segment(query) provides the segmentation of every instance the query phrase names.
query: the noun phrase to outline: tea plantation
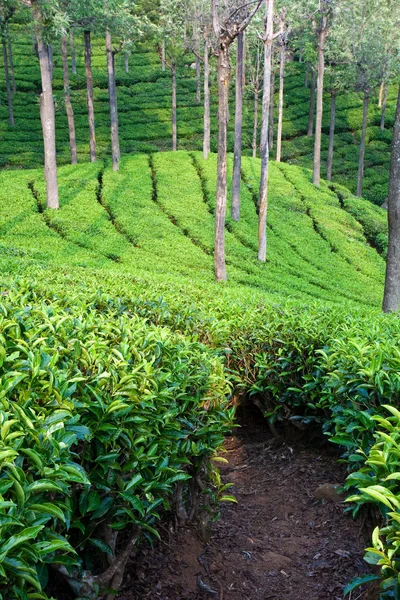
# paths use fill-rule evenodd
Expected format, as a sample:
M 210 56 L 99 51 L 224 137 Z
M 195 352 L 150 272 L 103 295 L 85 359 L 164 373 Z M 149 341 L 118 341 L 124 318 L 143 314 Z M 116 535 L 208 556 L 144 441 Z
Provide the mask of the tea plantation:
M 261 266 L 256 259 L 256 193 L 260 161 L 245 157 L 243 168 L 241 221 L 226 223 L 228 282 L 221 286 L 213 282 L 213 215 L 215 207 L 216 155 L 204 161 L 199 151 L 126 155 L 117 174 L 103 161 L 59 168 L 61 210 L 46 210 L 43 170 L 3 170 L 0 174 L 0 437 L 0 524 L 1 528 L 0 571 L 2 599 L 43 598 L 54 569 L 68 579 L 79 596 L 93 598 L 104 588 L 117 586 L 116 567 L 127 557 L 121 549 L 112 561 L 117 535 L 128 549 L 145 538 L 154 539 L 165 513 L 175 512 L 178 519 L 205 513 L 212 519 L 218 514 L 218 501 L 232 498 L 213 473 L 213 459 L 234 419 L 233 398 L 254 397 L 272 424 L 280 420 L 316 421 L 343 450 L 353 473 L 349 480 L 355 513 L 364 503 L 375 501 L 387 511 L 390 526 L 385 548 L 376 534 L 370 560 L 390 563 L 389 575 L 398 573 L 393 553 L 398 534 L 397 440 L 400 414 L 394 410 L 399 394 L 399 319 L 380 314 L 387 237 L 385 212 L 338 186 L 314 188 L 309 171 L 285 164 L 271 164 L 267 263 Z M 380 424 L 388 433 L 373 434 Z
M 125 58 L 123 53 L 116 56 L 121 154 L 135 152 L 152 152 L 171 149 L 171 74 L 168 68 L 162 72 L 160 58 L 152 46 L 137 44 L 130 57 L 129 73 L 125 72 Z M 40 74 L 38 63 L 32 47 L 32 38 L 26 31 L 26 25 L 12 24 L 12 34 L 16 89 L 14 99 L 15 127 L 8 126 L 4 87 L 4 73 L 0 71 L 0 94 L 3 100 L 0 106 L 0 130 L 2 142 L 0 149 L 0 167 L 39 167 L 43 161 L 43 148 L 39 110 Z M 282 160 L 311 169 L 313 153 L 313 138 L 307 137 L 310 89 L 305 87 L 305 65 L 293 61 L 286 66 L 283 124 Z M 365 164 L 364 196 L 380 206 L 388 194 L 388 169 L 397 87 L 389 85 L 385 130 L 380 130 L 380 110 L 375 96 L 370 101 Z M 357 179 L 358 148 L 362 119 L 362 98 L 356 93 L 348 92 L 337 97 L 337 109 L 333 181 L 346 186 L 355 194 Z M 178 68 L 177 100 L 178 149 L 201 150 L 203 129 L 203 106 L 196 102 L 196 86 L 194 70 L 190 68 L 193 57 L 188 53 L 185 65 Z M 95 93 L 95 117 L 97 148 L 99 156 L 110 155 L 108 94 L 104 40 L 93 38 L 92 58 Z M 75 39 L 77 75 L 70 74 L 71 96 L 74 111 L 79 161 L 89 161 L 89 138 L 86 101 L 86 84 L 83 51 L 83 41 L 78 35 Z M 63 97 L 63 85 L 60 43 L 53 45 L 54 67 L 53 88 L 56 100 L 57 153 L 60 165 L 69 162 L 68 130 Z M 253 121 L 253 98 L 248 82 L 243 115 L 243 150 L 250 155 Z M 211 80 L 211 149 L 216 152 L 217 122 L 217 93 L 215 65 L 212 61 Z M 330 110 L 330 96 L 325 94 L 322 146 L 322 176 L 327 158 Z M 229 149 L 233 151 L 234 92 L 232 83 L 228 141 Z M 277 121 L 278 91 L 276 91 L 275 116 Z

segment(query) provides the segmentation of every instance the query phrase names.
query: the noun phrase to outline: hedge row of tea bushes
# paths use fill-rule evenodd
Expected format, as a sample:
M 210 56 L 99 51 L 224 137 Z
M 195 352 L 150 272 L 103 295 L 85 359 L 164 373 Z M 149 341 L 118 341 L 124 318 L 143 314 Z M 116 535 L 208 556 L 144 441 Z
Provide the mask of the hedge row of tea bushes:
M 124 54 L 116 55 L 116 66 L 121 152 L 125 153 L 169 150 L 171 146 L 171 78 L 168 70 L 162 71 L 158 54 L 150 47 L 138 44 L 130 58 L 129 74 L 124 71 Z M 0 166 L 37 167 L 43 159 L 38 96 L 40 89 L 40 74 L 30 35 L 26 31 L 26 26 L 14 24 L 12 30 L 17 93 L 14 97 L 15 128 L 8 127 L 3 76 L 0 72 L 0 93 L 4 100 L 0 107 L 0 129 L 2 140 L 0 151 Z M 308 117 L 310 89 L 304 87 L 304 65 L 294 62 L 286 67 L 282 154 L 283 160 L 312 169 L 313 139 L 306 136 Z M 371 99 L 367 137 L 364 196 L 380 205 L 386 197 L 388 178 L 387 172 L 397 91 L 396 86 L 390 86 L 388 94 L 388 104 L 385 131 L 379 130 L 380 112 L 375 98 Z M 338 96 L 333 180 L 355 192 L 357 175 L 358 152 L 362 115 L 362 101 L 358 94 L 351 92 Z M 178 107 L 178 144 L 181 149 L 201 151 L 203 127 L 203 107 L 196 103 L 194 70 L 190 68 L 191 59 L 188 55 L 187 63 L 178 70 L 177 101 Z M 94 38 L 93 43 L 93 64 L 96 134 L 99 157 L 110 155 L 109 111 L 104 40 Z M 73 108 L 74 108 L 79 161 L 89 161 L 89 141 L 82 39 L 78 35 L 75 40 L 77 63 L 77 75 L 70 74 Z M 54 92 L 56 104 L 57 149 L 60 164 L 69 163 L 68 128 L 63 99 L 62 68 L 59 43 L 53 43 L 54 64 Z M 245 153 L 250 154 L 253 122 L 253 102 L 251 90 L 247 88 L 243 116 L 243 141 Z M 324 102 L 324 114 L 322 144 L 323 173 L 327 158 L 330 109 L 330 96 L 326 94 Z M 211 116 L 212 150 L 216 152 L 217 122 L 217 91 L 215 78 L 213 73 L 211 96 L 212 105 Z M 233 149 L 234 94 L 232 92 L 228 140 L 228 146 Z M 278 107 L 276 94 L 275 113 Z
M 2 599 L 44 598 L 50 568 L 60 570 L 70 580 L 79 596 L 97 598 L 102 589 L 116 585 L 113 576 L 107 575 L 107 556 L 118 558 L 130 541 L 157 537 L 158 520 L 165 511 L 177 511 L 178 516 L 196 514 L 206 498 L 195 484 L 202 478 L 207 485 L 206 471 L 210 469 L 209 461 L 223 441 L 223 434 L 231 425 L 232 411 L 227 408 L 226 398 L 228 387 L 221 360 L 201 343 L 190 341 L 164 327 L 157 327 L 100 294 L 92 297 L 43 298 L 30 289 L 22 287 L 17 291 L 7 291 L 0 301 L 0 466 L 0 575 Z
M 350 469 L 362 468 L 348 479 L 348 488 L 359 490 L 352 499 L 354 508 L 366 502 L 373 502 L 386 511 L 392 528 L 400 516 L 396 444 L 383 435 L 390 428 L 389 437 L 398 435 L 397 419 L 388 422 L 386 404 L 396 405 L 400 390 L 398 371 L 399 360 L 400 324 L 396 318 L 380 315 L 373 310 L 298 301 L 269 301 L 261 294 L 239 286 L 222 289 L 214 284 L 199 286 L 182 277 L 180 283 L 172 278 L 138 278 L 120 274 L 116 283 L 114 273 L 86 271 L 84 284 L 78 270 L 62 277 L 51 267 L 45 276 L 35 273 L 35 284 L 20 280 L 22 305 L 17 313 L 29 321 L 36 314 L 41 326 L 35 337 L 33 324 L 25 333 L 26 345 L 44 350 L 35 372 L 28 349 L 23 353 L 24 344 L 12 342 L 10 352 L 15 377 L 26 375 L 6 396 L 16 400 L 16 390 L 30 390 L 19 396 L 18 404 L 32 421 L 38 402 L 40 415 L 46 418 L 60 410 L 72 410 L 75 399 L 79 423 L 65 415 L 61 429 L 64 436 L 68 427 L 106 420 L 107 406 L 121 396 L 121 403 L 135 402 L 131 414 L 135 437 L 139 435 L 136 414 L 147 418 L 152 431 L 156 397 L 158 406 L 165 376 L 167 413 L 179 403 L 183 379 L 195 395 L 194 408 L 198 407 L 197 378 L 192 386 L 186 370 L 187 362 L 175 350 L 176 339 L 196 351 L 189 363 L 206 387 L 217 375 L 215 394 L 226 394 L 228 378 L 240 396 L 252 395 L 272 423 L 280 419 L 298 420 L 305 425 L 316 420 L 337 444 L 342 444 Z M 146 368 L 138 369 L 144 387 L 137 383 L 136 367 L 138 358 L 132 347 L 142 352 L 142 345 L 129 341 L 124 348 L 121 330 L 125 324 L 129 331 L 138 328 L 148 361 L 163 374 L 155 389 L 148 384 Z M 83 454 L 74 455 L 73 462 L 83 467 L 94 491 L 99 492 L 93 473 L 104 467 L 95 446 L 88 445 Z M 57 386 L 57 376 L 51 377 L 52 387 L 48 383 L 48 370 L 53 371 L 51 345 L 58 347 L 57 360 L 74 366 Z M 374 537 L 378 554 L 369 550 L 369 561 L 389 556 L 395 569 L 396 553 L 391 555 L 392 541 Z M 124 462 L 131 450 L 113 441 L 111 446 L 110 469 Z M 209 380 L 205 365 L 200 370 L 197 351 L 219 368 L 223 359 L 226 372 L 216 370 Z M 167 373 L 172 367 L 182 369 L 178 392 Z M 49 341 L 44 313 L 55 316 Z M 67 533 L 62 527 L 60 532 L 71 545 L 80 531 Z M 164 365 L 164 348 L 167 338 L 174 348 Z M 66 547 L 61 547 L 49 558 L 58 562 L 66 553 Z M 16 422 L 11 431 L 17 431 L 24 416 L 17 409 Z M 150 405 L 141 406 L 143 390 L 150 395 Z M 10 485 L 6 495 L 14 504 L 15 487 Z M 48 534 L 50 518 L 35 537 Z M 79 335 L 81 327 L 89 337 L 88 345 Z M 85 526 L 90 519 L 85 515 L 75 517 Z M 156 347 L 145 340 L 154 331 Z M 124 423 L 129 422 L 126 406 L 121 409 Z M 146 501 L 135 486 L 132 495 L 138 494 L 146 509 Z M 382 451 L 379 464 L 374 458 L 378 449 Z M 18 468 L 21 455 L 10 461 Z M 146 446 L 147 457 L 152 456 L 151 447 Z M 96 342 L 97 334 L 101 338 L 99 351 Z M 125 486 L 133 480 L 131 471 L 127 480 Z M 100 283 L 104 292 L 95 294 Z M 171 385 L 177 396 L 170 397 Z M 76 308 L 85 305 L 82 315 Z M 109 343 L 117 335 L 118 344 Z M 59 343 L 65 334 L 69 341 Z M 160 326 L 164 336 L 159 342 Z M 97 466 L 89 469 L 91 459 Z M 45 501 L 35 498 L 35 505 Z M 143 516 L 133 511 L 139 521 Z M 136 499 L 130 503 L 136 510 Z M 129 393 L 124 388 L 125 376 Z M 207 401 L 207 417 L 211 417 Z M 9 330 L 15 337 L 17 329 Z M 2 477 L 10 476 L 7 469 Z

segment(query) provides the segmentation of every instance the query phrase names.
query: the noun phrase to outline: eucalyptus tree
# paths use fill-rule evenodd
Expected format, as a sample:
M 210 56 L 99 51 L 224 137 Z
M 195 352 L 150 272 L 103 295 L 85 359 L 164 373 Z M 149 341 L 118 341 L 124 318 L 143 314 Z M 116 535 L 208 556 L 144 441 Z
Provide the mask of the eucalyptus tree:
M 267 242 L 267 228 L 268 190 L 269 154 L 269 133 L 271 90 L 272 48 L 274 37 L 274 0 L 266 0 L 266 10 L 264 30 L 262 38 L 264 46 L 264 63 L 263 86 L 262 113 L 262 121 L 260 145 L 261 163 L 261 172 L 258 202 L 259 215 L 258 218 L 258 259 L 263 262 L 266 262 Z
M 227 146 L 228 89 L 229 85 L 230 57 L 230 47 L 239 34 L 244 31 L 259 8 L 262 0 L 257 0 L 255 4 L 246 2 L 242 0 L 229 2 L 219 5 L 218 0 L 212 0 L 212 20 L 214 33 L 216 41 L 216 51 L 218 62 L 218 148 L 217 173 L 216 207 L 215 218 L 215 242 L 214 255 L 215 273 L 217 281 L 226 280 L 225 243 L 225 227 L 227 192 L 227 162 L 226 158 Z
M 243 31 L 238 34 L 236 39 L 237 47 L 236 59 L 235 98 L 235 112 L 234 135 L 234 157 L 233 166 L 231 216 L 233 220 L 238 221 L 240 216 L 240 193 L 241 171 L 242 139 L 242 124 L 243 102 L 244 74 L 244 33 Z
M 64 99 L 66 110 L 69 134 L 69 140 L 71 160 L 71 164 L 77 164 L 77 154 L 76 137 L 74 115 L 71 100 L 69 77 L 68 58 L 68 52 L 67 35 L 62 35 L 61 48 L 63 70 Z
M 164 45 L 164 49 L 161 53 L 161 58 L 164 62 L 171 72 L 171 103 L 172 125 L 172 150 L 177 151 L 177 67 L 184 57 L 185 51 L 185 23 L 186 13 L 184 0 L 160 0 L 161 26 L 161 34 Z
M 388 251 L 386 267 L 386 273 L 383 306 L 383 312 L 396 312 L 399 310 L 400 296 L 400 262 L 399 258 L 400 252 L 400 86 L 399 88 L 396 113 L 393 134 L 390 168 L 388 204 L 388 224 L 389 228 Z
M 15 91 L 15 79 L 13 73 L 13 67 L 9 70 L 9 59 L 11 59 L 11 63 L 13 66 L 12 58 L 10 36 L 8 25 L 17 8 L 16 2 L 14 1 L 0 0 L 0 33 L 2 48 L 4 71 L 8 110 L 9 125 L 14 126 L 14 117 L 12 96 Z M 10 70 L 11 71 L 12 78 L 10 82 Z
M 262 40 L 258 34 L 256 27 L 248 28 L 246 35 L 246 51 L 245 53 L 246 67 L 248 74 L 248 81 L 247 85 L 253 97 L 253 123 L 252 146 L 252 155 L 255 159 L 257 155 L 258 137 L 259 113 L 259 105 L 260 93 L 262 86 L 262 55 L 263 45 Z
M 289 29 L 288 31 L 287 12 L 286 7 L 283 7 L 278 17 L 279 25 L 279 35 L 277 39 L 277 43 L 279 50 L 279 92 L 278 115 L 278 122 L 276 148 L 276 161 L 280 163 L 281 159 L 282 125 L 283 123 L 283 103 L 284 81 L 285 67 Z
M 58 209 L 59 205 L 56 152 L 55 115 L 49 52 L 49 43 L 58 35 L 64 35 L 68 25 L 68 18 L 59 0 L 50 0 L 45 3 L 35 0 L 20 0 L 21 3 L 30 9 L 34 27 L 37 51 L 40 67 L 41 78 L 40 113 L 43 133 L 44 149 L 44 158 L 47 208 Z

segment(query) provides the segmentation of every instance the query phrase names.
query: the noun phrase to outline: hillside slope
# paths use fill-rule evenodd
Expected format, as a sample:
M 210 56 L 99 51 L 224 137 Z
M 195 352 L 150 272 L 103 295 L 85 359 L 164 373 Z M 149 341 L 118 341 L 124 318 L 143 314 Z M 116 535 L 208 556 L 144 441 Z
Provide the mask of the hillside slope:
M 44 209 L 45 188 L 41 170 L 5 171 L 0 173 L 1 256 L 9 261 L 14 256 L 30 264 L 59 266 L 66 270 L 76 267 L 125 273 L 148 273 L 154 279 L 158 277 L 181 276 L 198 285 L 213 281 L 213 242 L 216 176 L 216 156 L 212 154 L 207 162 L 203 160 L 201 154 L 180 151 L 173 153 L 141 154 L 123 157 L 120 171 L 116 173 L 102 163 L 63 167 L 59 169 L 61 206 L 59 212 Z M 368 215 L 350 195 L 345 199 L 324 185 L 320 191 L 312 185 L 309 171 L 284 164 L 272 163 L 270 177 L 271 191 L 268 232 L 268 262 L 264 265 L 257 262 L 257 215 L 255 190 L 259 176 L 260 161 L 245 157 L 243 167 L 241 220 L 237 223 L 227 217 L 226 242 L 229 285 L 240 285 L 256 291 L 288 297 L 379 306 L 384 276 L 384 258 L 371 246 L 369 237 L 378 231 L 384 217 L 384 210 L 370 206 Z M 369 230 L 364 224 L 369 216 Z
M 171 76 L 168 70 L 162 71 L 159 57 L 153 48 L 138 46 L 130 57 L 129 73 L 125 73 L 124 56 L 120 53 L 116 58 L 121 150 L 123 154 L 134 152 L 151 152 L 171 149 Z M 0 92 L 3 101 L 0 106 L 0 167 L 38 167 L 43 162 L 43 148 L 39 110 L 40 76 L 38 62 L 33 50 L 31 37 L 26 31 L 26 25 L 14 24 L 12 28 L 13 47 L 17 93 L 14 97 L 15 127 L 8 126 L 4 87 L 4 73 L 0 70 Z M 283 160 L 307 167 L 312 167 L 313 139 L 306 136 L 310 90 L 304 86 L 304 65 L 293 61 L 286 68 L 283 133 Z M 379 204 L 387 197 L 388 166 L 396 91 L 394 86 L 389 88 L 386 128 L 382 133 L 378 127 L 380 116 L 376 101 L 370 101 L 364 196 Z M 345 93 L 337 101 L 336 146 L 333 173 L 333 180 L 355 190 L 362 111 L 362 100 L 356 93 Z M 199 151 L 202 147 L 203 109 L 196 101 L 194 71 L 190 67 L 192 57 L 188 56 L 186 65 L 178 70 L 177 98 L 178 112 L 178 148 Z M 93 68 L 95 92 L 95 116 L 98 153 L 100 157 L 110 154 L 109 115 L 105 47 L 103 39 L 94 39 L 93 44 Z M 77 63 L 77 75 L 70 74 L 73 106 L 75 115 L 79 162 L 89 159 L 89 142 L 82 40 L 77 36 L 75 40 Z M 59 43 L 54 43 L 54 91 L 56 102 L 57 148 L 59 164 L 69 163 L 68 129 L 63 100 L 62 68 Z M 253 122 L 253 103 L 251 92 L 247 89 L 243 122 L 244 131 L 243 140 L 245 152 L 250 153 Z M 211 93 L 212 106 L 211 115 L 212 150 L 216 151 L 217 117 L 217 94 L 214 69 Z M 330 107 L 330 100 L 327 94 L 325 100 L 322 147 L 323 175 L 327 156 Z M 233 150 L 233 126 L 234 104 L 233 81 L 232 86 L 228 146 Z

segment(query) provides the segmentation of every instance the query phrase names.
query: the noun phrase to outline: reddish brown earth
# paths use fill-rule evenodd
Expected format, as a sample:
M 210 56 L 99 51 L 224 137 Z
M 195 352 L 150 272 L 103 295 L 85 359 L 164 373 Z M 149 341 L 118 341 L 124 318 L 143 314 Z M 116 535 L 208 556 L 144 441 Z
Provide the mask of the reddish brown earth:
M 253 423 L 244 427 L 226 441 L 226 454 L 229 464 L 222 466 L 221 471 L 224 481 L 234 483 L 233 492 L 239 504 L 224 503 L 220 520 L 213 525 L 210 544 L 202 542 L 195 528 L 184 528 L 175 533 L 166 527 L 162 542 L 153 549 L 145 547 L 127 569 L 125 581 L 117 600 L 161 599 L 166 600 L 203 600 L 207 598 L 221 600 L 338 600 L 343 598 L 343 589 L 346 583 L 367 571 L 367 565 L 362 561 L 363 551 L 368 540 L 360 522 L 354 522 L 351 517 L 345 514 L 343 502 L 315 498 L 315 490 L 322 484 L 343 483 L 346 474 L 343 466 L 337 463 L 338 456 L 329 444 L 281 441 L 274 440 L 263 427 L 256 427 Z M 374 598 L 372 589 L 352 592 L 351 600 Z

